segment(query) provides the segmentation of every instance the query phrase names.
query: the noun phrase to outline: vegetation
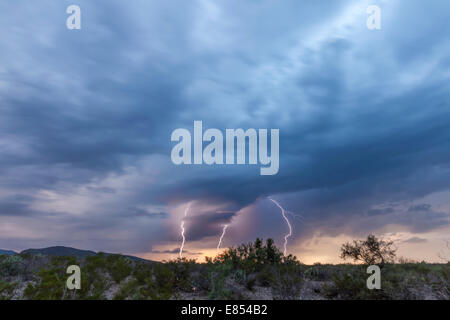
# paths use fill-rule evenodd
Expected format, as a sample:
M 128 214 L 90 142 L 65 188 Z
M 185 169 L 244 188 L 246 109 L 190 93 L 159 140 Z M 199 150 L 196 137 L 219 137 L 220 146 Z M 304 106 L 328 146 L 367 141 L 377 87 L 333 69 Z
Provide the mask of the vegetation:
M 373 235 L 369 235 L 366 240 L 354 240 L 353 243 L 346 243 L 342 245 L 341 250 L 341 258 L 345 260 L 345 259 L 350 258 L 355 261 L 359 261 L 364 263 L 367 265 L 378 265 L 381 267 L 387 263 L 391 263 L 394 261 L 396 254 L 395 255 L 396 249 L 393 248 L 393 241 L 385 241 L 377 238 Z
M 436 264 L 416 263 L 403 258 L 401 263 L 394 264 L 395 252 L 391 247 L 391 243 L 369 236 L 367 240 L 344 244 L 341 251 L 342 258 L 351 258 L 364 264 L 350 264 L 332 265 L 316 264 L 309 266 L 300 263 L 294 255 L 284 256 L 271 239 L 261 240 L 229 248 L 214 258 L 207 258 L 204 264 L 185 258 L 162 262 L 139 261 L 120 255 L 98 254 L 81 257 L 54 256 L 25 254 L 9 256 L 0 256 L 0 299 L 136 299 L 284 299 L 450 299 L 450 264 Z M 380 290 L 368 290 L 366 284 L 367 277 L 366 264 L 383 264 Z M 80 290 L 67 290 L 66 285 L 67 276 L 66 271 L 68 265 L 79 265 L 82 271 Z
M 24 264 L 23 259 L 21 256 L 15 255 L 2 255 L 4 256 L 0 256 L 0 274 L 8 276 L 17 276 L 24 268 Z

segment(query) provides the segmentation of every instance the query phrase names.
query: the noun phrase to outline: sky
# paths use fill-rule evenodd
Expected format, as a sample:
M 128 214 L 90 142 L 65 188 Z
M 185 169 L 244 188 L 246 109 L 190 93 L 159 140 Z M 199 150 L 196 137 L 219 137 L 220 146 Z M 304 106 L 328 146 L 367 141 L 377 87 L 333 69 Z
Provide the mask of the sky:
M 177 258 L 182 238 L 180 225 L 183 221 L 185 240 L 184 256 L 201 260 L 206 255 L 214 256 L 225 224 L 227 228 L 220 248 L 271 236 L 281 249 L 289 230 L 280 210 L 269 198 L 276 200 L 284 209 L 293 229 L 286 250 L 306 263 L 339 263 L 339 246 L 346 241 L 365 238 L 369 233 L 394 241 L 398 254 L 411 259 L 442 262 L 441 256 L 450 256 L 446 243 L 450 238 L 450 24 L 450 2 L 443 0 L 420 1 L 342 0 L 319 1 L 275 0 L 246 1 L 228 0 L 163 1 L 75 0 L 5 0 L 0 2 L 0 248 L 16 250 L 62 245 L 83 249 L 130 254 L 157 260 Z M 261 176 L 256 165 L 174 165 L 170 156 L 172 148 L 171 133 L 178 128 L 192 129 L 195 120 L 202 121 L 204 128 L 280 129 L 280 163 L 277 175 Z M 68 30 L 66 8 L 74 3 L 81 8 L 81 30 Z M 381 30 L 369 30 L 366 25 L 369 4 L 381 8 Z

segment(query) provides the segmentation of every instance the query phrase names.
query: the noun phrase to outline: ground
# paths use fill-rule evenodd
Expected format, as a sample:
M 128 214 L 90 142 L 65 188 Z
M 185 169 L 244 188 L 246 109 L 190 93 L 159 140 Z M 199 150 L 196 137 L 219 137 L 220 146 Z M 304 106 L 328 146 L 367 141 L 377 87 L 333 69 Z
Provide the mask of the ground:
M 312 300 L 333 299 L 450 299 L 450 264 L 405 263 L 385 265 L 381 270 L 381 290 L 368 290 L 366 284 L 367 274 L 365 265 L 344 264 L 336 265 L 304 265 L 292 258 L 272 259 L 269 255 L 260 262 L 256 256 L 248 256 L 235 260 L 223 257 L 201 263 L 190 260 L 175 260 L 163 263 L 132 260 L 125 256 L 100 254 L 82 258 L 23 254 L 25 255 L 0 256 L 0 299 L 192 299 L 196 300 L 213 299 L 246 299 L 251 300 L 292 299 Z M 73 264 L 79 265 L 82 271 L 81 278 L 81 289 L 75 291 L 66 289 L 66 267 Z

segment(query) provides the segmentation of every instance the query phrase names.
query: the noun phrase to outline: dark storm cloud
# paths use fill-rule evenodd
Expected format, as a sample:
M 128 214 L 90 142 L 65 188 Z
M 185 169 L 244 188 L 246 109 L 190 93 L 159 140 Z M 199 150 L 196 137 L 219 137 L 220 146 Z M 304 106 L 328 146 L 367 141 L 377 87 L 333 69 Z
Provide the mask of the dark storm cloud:
M 27 216 L 33 214 L 33 210 L 29 208 L 30 203 L 34 200 L 33 197 L 18 194 L 13 196 L 2 199 L 0 199 L 0 216 Z
M 392 208 L 384 208 L 382 209 L 371 209 L 367 211 L 368 215 L 382 215 L 392 213 L 394 212 L 394 209 Z
M 435 210 L 430 206 L 426 206 L 412 211 L 408 210 L 408 212 L 398 217 L 398 223 L 402 225 L 410 226 L 414 232 L 424 232 L 432 230 L 436 228 L 442 227 L 450 225 L 450 213 L 441 211 Z
M 411 206 L 408 210 L 408 211 L 413 212 L 421 212 L 428 211 L 433 207 L 429 204 L 419 204 L 417 205 Z
M 119 215 L 124 217 L 128 216 L 129 217 L 145 217 L 150 218 L 165 219 L 169 218 L 170 215 L 166 212 L 149 212 L 148 210 L 140 208 L 134 207 L 131 207 L 127 208 L 126 212 L 122 214 Z
M 213 236 L 217 236 L 222 230 L 223 226 L 229 224 L 231 220 L 235 215 L 235 212 L 204 212 L 191 217 L 186 218 L 186 227 L 188 230 L 186 233 L 187 240 L 199 240 L 204 237 Z
M 383 6 L 383 30 L 372 32 L 365 29 L 365 8 L 346 11 L 359 1 L 334 1 L 321 3 L 290 1 L 277 5 L 270 1 L 166 2 L 79 1 L 82 11 L 82 30 L 69 32 L 64 26 L 68 1 L 43 1 L 31 11 L 25 1 L 3 2 L 0 6 L 0 110 L 2 114 L 0 121 L 0 191 L 29 197 L 1 197 L 0 216 L 41 216 L 43 223 L 60 225 L 74 233 L 89 230 L 102 236 L 94 239 L 98 250 L 115 251 L 101 246 L 111 244 L 110 235 L 123 233 L 114 244 L 123 250 L 146 250 L 156 238 L 168 237 L 159 223 L 169 216 L 164 209 L 142 209 L 146 206 L 194 200 L 227 204 L 232 213 L 268 195 L 279 195 L 287 207 L 307 213 L 311 228 L 325 228 L 330 233 L 361 231 L 396 223 L 422 232 L 448 225 L 449 214 L 418 205 L 407 209 L 379 205 L 413 200 L 450 188 L 450 142 L 448 73 L 450 69 L 447 13 L 449 5 L 446 1 L 406 2 Z M 193 120 L 203 120 L 206 127 L 224 128 L 280 128 L 280 170 L 277 176 L 260 176 L 256 166 L 176 167 L 170 161 L 170 134 L 176 127 L 192 128 Z M 189 225 L 188 239 L 195 240 L 218 234 L 235 214 L 212 212 L 186 218 Z M 78 208 L 83 217 L 67 212 L 54 202 L 61 197 L 72 209 L 90 200 L 100 201 L 89 208 Z M 37 202 L 55 206 L 51 214 L 30 207 Z M 374 219 L 370 225 L 365 222 L 343 223 L 353 217 Z M 432 16 L 433 25 L 426 22 L 422 15 Z

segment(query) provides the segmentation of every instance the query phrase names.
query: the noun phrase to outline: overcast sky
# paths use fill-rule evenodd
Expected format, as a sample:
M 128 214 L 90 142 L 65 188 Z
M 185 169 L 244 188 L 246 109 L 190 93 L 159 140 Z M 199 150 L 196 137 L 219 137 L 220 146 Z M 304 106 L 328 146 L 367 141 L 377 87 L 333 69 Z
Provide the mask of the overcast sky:
M 260 237 L 273 237 L 281 248 L 288 229 L 279 209 L 267 197 L 275 199 L 286 209 L 294 231 L 286 248 L 305 262 L 338 262 L 338 246 L 345 240 L 364 237 L 369 233 L 395 240 L 401 254 L 420 260 L 439 261 L 437 254 L 444 249 L 450 233 L 450 3 L 444 0 L 420 1 L 341 0 L 337 1 L 246 1 L 230 0 L 168 1 L 4 0 L 0 5 L 0 248 L 19 250 L 57 245 L 138 255 L 154 259 L 176 258 L 181 239 L 180 225 L 189 202 L 191 207 L 185 220 L 186 255 L 197 257 L 214 253 L 224 225 L 229 225 L 222 246 L 236 245 Z M 193 120 L 202 120 L 204 128 L 278 128 L 280 132 L 280 167 L 277 176 L 260 176 L 259 166 L 176 166 L 170 160 L 172 130 L 179 128 L 193 129 Z M 81 7 L 81 30 L 66 29 L 66 7 L 73 3 Z M 368 30 L 366 8 L 373 3 L 381 7 L 382 30 Z

